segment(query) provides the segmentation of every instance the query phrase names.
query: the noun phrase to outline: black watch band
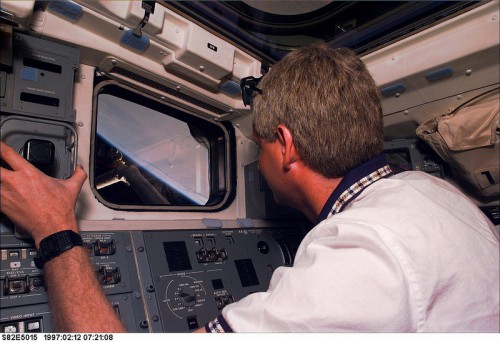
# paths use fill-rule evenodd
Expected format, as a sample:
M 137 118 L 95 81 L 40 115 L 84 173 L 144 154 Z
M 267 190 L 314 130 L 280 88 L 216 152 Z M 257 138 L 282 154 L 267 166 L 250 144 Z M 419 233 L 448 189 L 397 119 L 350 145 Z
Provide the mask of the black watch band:
M 41 242 L 38 250 L 37 255 L 34 259 L 35 266 L 41 270 L 46 262 L 58 256 L 64 252 L 76 246 L 83 246 L 83 241 L 80 235 L 75 232 L 71 230 L 64 230 L 45 237 Z

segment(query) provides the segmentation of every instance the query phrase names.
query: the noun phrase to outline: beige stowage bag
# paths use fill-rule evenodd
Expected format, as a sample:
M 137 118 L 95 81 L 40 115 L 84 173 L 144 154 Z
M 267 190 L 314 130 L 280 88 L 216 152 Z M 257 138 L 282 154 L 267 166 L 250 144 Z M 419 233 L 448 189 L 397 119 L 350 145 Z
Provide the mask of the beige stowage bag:
M 500 89 L 495 89 L 479 96 L 458 108 L 448 115 L 433 118 L 420 125 L 416 131 L 417 135 L 429 144 L 450 167 L 454 174 L 466 180 L 471 185 L 471 190 L 482 196 L 500 196 L 500 145 L 499 101 Z

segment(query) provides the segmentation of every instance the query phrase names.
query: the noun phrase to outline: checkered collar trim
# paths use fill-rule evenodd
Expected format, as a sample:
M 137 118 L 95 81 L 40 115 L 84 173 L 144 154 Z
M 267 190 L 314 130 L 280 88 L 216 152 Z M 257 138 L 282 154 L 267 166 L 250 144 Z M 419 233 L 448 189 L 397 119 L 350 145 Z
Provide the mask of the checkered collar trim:
M 219 315 L 218 317 L 211 321 L 205 324 L 205 331 L 208 333 L 232 333 L 233 331 L 222 315 Z
M 380 179 L 392 174 L 392 171 L 389 166 L 385 166 L 367 175 L 369 176 L 364 177 L 343 192 L 335 202 L 327 217 L 328 219 L 333 215 L 338 213 L 342 211 L 346 204 L 353 200 L 358 194 L 371 184 L 375 182 Z
M 330 217 L 341 212 L 345 207 L 349 203 L 357 197 L 366 187 L 383 178 L 392 175 L 393 173 L 387 162 L 386 156 L 382 154 L 357 167 L 348 172 L 343 178 L 326 203 L 318 218 L 318 222 Z

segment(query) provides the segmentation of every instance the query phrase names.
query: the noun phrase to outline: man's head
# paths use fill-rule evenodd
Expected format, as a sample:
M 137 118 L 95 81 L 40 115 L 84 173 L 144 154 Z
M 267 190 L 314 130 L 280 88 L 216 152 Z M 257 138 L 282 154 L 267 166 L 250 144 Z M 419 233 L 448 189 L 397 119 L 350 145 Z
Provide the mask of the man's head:
M 381 106 L 377 87 L 362 61 L 352 51 L 343 48 L 333 49 L 324 43 L 317 43 L 310 46 L 298 49 L 290 53 L 273 67 L 263 78 L 259 86 L 263 91 L 253 99 L 253 114 L 254 130 L 261 140 L 272 142 L 278 138 L 277 129 L 280 124 L 286 126 L 293 135 L 293 142 L 304 163 L 309 167 L 327 178 L 336 178 L 344 176 L 346 172 L 383 151 L 383 127 Z

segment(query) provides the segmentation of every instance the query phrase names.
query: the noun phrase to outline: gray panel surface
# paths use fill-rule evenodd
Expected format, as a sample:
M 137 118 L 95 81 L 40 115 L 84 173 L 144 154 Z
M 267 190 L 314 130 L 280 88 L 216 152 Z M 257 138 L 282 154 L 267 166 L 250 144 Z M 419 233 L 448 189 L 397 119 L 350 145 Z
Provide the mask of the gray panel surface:
M 303 236 L 301 232 L 293 228 L 281 229 L 235 229 L 210 231 L 204 230 L 183 231 L 145 232 L 144 237 L 153 277 L 164 331 L 171 332 L 180 332 L 193 330 L 218 316 L 225 305 L 238 300 L 252 293 L 267 290 L 273 272 L 276 268 L 286 265 L 291 266 L 295 252 Z M 205 256 L 205 260 L 199 261 L 200 256 Z M 167 250 L 175 247 L 175 252 Z
M 14 52 L 12 73 L 7 73 L 4 100 L 0 102 L 2 111 L 21 115 L 26 115 L 69 122 L 73 122 L 76 114 L 73 108 L 73 84 L 75 71 L 79 64 L 79 51 L 74 48 L 38 38 L 14 32 Z
M 224 306 L 240 299 L 251 293 L 267 290 L 273 271 L 278 267 L 291 266 L 297 248 L 305 233 L 302 229 L 291 227 L 284 228 L 214 229 L 142 232 L 83 232 L 82 237 L 95 271 L 108 299 L 120 316 L 129 332 L 190 332 L 219 315 Z M 43 272 L 35 267 L 33 261 L 35 250 L 31 240 L 20 240 L 7 227 L 0 232 L 1 269 L 0 274 L 0 332 L 26 332 L 30 329 L 39 329 L 31 332 L 54 332 L 47 293 L 43 283 Z M 40 286 L 33 289 L 33 280 Z

